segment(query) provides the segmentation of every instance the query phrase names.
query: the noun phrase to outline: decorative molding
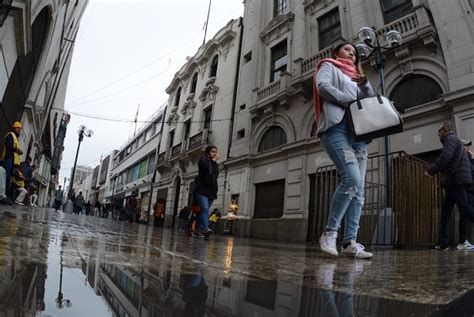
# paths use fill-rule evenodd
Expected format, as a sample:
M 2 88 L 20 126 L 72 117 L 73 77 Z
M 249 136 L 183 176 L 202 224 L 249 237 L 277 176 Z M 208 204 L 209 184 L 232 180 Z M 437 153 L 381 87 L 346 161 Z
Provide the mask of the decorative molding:
M 184 115 L 188 114 L 192 116 L 192 115 L 197 104 L 194 100 L 195 93 L 192 93 L 187 97 L 185 102 L 182 107 L 181 112 Z
M 260 34 L 261 39 L 268 45 L 271 41 L 279 37 L 290 30 L 294 19 L 294 14 L 290 12 L 289 13 L 275 17 Z
M 200 101 L 204 103 L 208 101 L 214 101 L 217 93 L 219 91 L 219 87 L 217 87 L 214 83 L 216 79 L 215 77 L 211 77 L 206 83 L 206 85 L 201 92 L 201 93 L 198 97 Z

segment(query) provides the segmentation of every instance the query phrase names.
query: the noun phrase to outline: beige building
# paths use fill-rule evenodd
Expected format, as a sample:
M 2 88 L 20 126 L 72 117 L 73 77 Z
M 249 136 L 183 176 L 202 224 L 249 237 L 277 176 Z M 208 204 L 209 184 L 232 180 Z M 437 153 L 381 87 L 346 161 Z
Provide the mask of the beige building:
M 462 0 L 449 2 L 438 0 L 371 1 L 353 0 L 334 1 L 326 0 L 281 0 L 269 1 L 247 0 L 245 4 L 243 41 L 230 155 L 225 162 L 228 172 L 225 202 L 237 197 L 239 204 L 238 220 L 234 224 L 234 233 L 253 237 L 303 241 L 309 238 L 308 221 L 314 206 L 316 172 L 319 167 L 331 164 L 317 139 L 313 136 L 314 120 L 312 105 L 312 78 L 317 60 L 328 56 L 334 46 L 344 40 L 356 43 L 359 29 L 365 26 L 372 26 L 381 37 L 389 30 L 398 30 L 403 37 L 403 45 L 385 52 L 385 80 L 387 95 L 406 110 L 404 116 L 405 132 L 390 137 L 390 152 L 403 151 L 429 161 L 437 155 L 441 146 L 436 133 L 440 122 L 449 119 L 455 123 L 458 134 L 463 138 L 474 139 L 474 23 L 472 1 Z M 372 58 L 364 62 L 364 68 L 373 85 L 380 91 L 380 83 Z M 376 139 L 370 146 L 370 155 L 384 154 L 384 139 Z
M 228 157 L 233 120 L 233 112 L 235 107 L 238 69 L 240 55 L 239 51 L 242 31 L 242 19 L 232 20 L 204 45 L 199 48 L 197 52 L 175 75 L 170 85 L 166 90 L 170 97 L 166 111 L 161 144 L 158 157 L 157 168 L 160 175 L 155 187 L 156 194 L 153 195 L 153 201 L 158 200 L 165 204 L 166 213 L 165 220 L 165 226 L 175 226 L 177 216 L 180 209 L 191 204 L 194 179 L 197 175 L 197 162 L 203 155 L 205 146 L 209 144 L 215 144 L 219 149 L 221 161 L 225 161 Z M 227 174 L 223 165 L 219 180 L 219 192 L 218 197 L 213 206 L 221 209 L 225 204 L 225 198 Z

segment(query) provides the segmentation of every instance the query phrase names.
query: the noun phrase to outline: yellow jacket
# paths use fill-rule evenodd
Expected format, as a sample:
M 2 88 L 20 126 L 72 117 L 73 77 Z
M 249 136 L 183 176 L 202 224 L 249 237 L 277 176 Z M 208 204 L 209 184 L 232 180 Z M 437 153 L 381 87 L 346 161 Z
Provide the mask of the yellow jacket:
M 15 133 L 14 132 L 10 132 L 5 135 L 5 140 L 8 135 L 12 135 L 13 143 L 13 149 L 14 147 L 13 156 L 13 165 L 15 165 L 19 166 L 21 162 L 19 152 L 20 147 L 18 139 Z M 4 145 L 1 154 L 0 160 L 2 161 L 5 159 L 7 151 L 5 144 Z

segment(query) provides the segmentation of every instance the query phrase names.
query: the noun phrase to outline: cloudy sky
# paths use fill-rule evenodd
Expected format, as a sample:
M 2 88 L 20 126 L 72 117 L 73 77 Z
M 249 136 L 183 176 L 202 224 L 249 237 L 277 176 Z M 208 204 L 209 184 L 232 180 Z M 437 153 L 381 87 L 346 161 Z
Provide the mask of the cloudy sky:
M 133 121 L 140 103 L 138 120 L 145 121 L 166 102 L 168 97 L 165 90 L 175 74 L 186 61 L 186 56 L 193 56 L 202 43 L 209 0 L 90 0 L 79 29 L 70 73 L 65 106 L 72 116 L 67 133 L 60 177 L 60 183 L 70 175 L 77 147 L 77 130 L 82 123 L 95 132 L 91 139 L 86 138 L 81 144 L 78 164 L 96 166 L 100 160 L 114 149 L 118 149 L 133 135 L 134 124 L 130 122 L 114 122 L 109 119 L 123 119 Z M 243 7 L 242 0 L 212 0 L 212 4 L 207 39 L 209 39 L 230 20 L 243 15 Z M 92 116 L 98 119 L 92 119 L 87 116 Z

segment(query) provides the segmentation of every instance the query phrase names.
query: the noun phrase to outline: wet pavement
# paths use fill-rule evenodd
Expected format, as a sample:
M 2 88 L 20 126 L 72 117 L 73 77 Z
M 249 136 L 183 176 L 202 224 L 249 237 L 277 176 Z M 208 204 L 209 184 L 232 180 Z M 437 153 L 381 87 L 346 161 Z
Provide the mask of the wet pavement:
M 474 252 L 457 251 L 375 249 L 375 257 L 371 261 L 326 257 L 312 246 L 214 235 L 209 241 L 185 236 L 182 232 L 79 215 L 73 215 L 37 208 L 29 211 L 25 208 L 0 208 L 0 316 L 258 316 L 474 316 Z

